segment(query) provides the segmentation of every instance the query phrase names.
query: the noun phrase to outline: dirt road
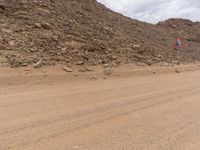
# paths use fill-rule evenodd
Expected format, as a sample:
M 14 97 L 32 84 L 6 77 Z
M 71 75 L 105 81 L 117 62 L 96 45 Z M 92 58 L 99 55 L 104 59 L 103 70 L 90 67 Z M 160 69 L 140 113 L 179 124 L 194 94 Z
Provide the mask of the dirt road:
M 24 84 L 6 85 L 5 84 L 0 85 L 0 150 L 5 150 L 9 149 L 14 150 L 197 150 L 200 146 L 200 70 L 193 72 L 186 72 L 179 74 L 166 74 L 130 77 L 125 78 L 121 77 L 105 80 L 89 81 L 84 80 L 78 81 L 73 81 L 60 84 L 30 84 L 32 79 L 27 80 L 27 84 L 19 81 Z

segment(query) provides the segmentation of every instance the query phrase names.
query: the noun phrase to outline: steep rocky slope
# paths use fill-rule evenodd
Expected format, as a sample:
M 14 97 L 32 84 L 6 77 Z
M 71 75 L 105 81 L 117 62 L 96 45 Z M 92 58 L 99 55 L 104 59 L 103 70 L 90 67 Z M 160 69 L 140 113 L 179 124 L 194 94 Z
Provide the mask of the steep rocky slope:
M 6 63 L 12 66 L 24 66 L 36 63 L 41 60 L 42 64 L 47 65 L 52 65 L 56 63 L 72 64 L 81 65 L 86 64 L 93 65 L 110 63 L 116 65 L 124 63 L 139 62 L 145 63 L 150 65 L 154 63 L 163 62 L 171 62 L 175 60 L 175 51 L 172 47 L 176 36 L 183 36 L 185 45 L 188 45 L 183 48 L 182 61 L 192 61 L 200 59 L 198 47 L 200 46 L 199 41 L 199 23 L 195 23 L 185 20 L 170 20 L 153 25 L 142 22 L 125 17 L 108 9 L 94 0 L 13 0 L 0 0 L 0 60 L 2 63 Z

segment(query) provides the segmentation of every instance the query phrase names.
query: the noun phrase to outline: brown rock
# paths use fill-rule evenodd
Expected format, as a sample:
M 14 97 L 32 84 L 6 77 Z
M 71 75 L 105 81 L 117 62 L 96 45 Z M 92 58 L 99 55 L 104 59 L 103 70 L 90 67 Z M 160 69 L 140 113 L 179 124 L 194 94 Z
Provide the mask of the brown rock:
M 20 64 L 25 67 L 26 66 L 28 66 L 28 63 L 24 62 L 25 63 Z
M 90 68 L 86 67 L 85 70 L 89 72 L 94 71 Z
M 39 61 L 32 66 L 35 68 L 40 68 L 42 65 L 42 60 Z
M 67 67 L 64 67 L 63 70 L 67 72 L 73 72 L 73 70 Z
M 141 46 L 138 44 L 133 44 L 132 46 L 136 48 L 140 48 Z
M 93 80 L 97 80 L 97 77 L 94 75 L 90 76 L 89 78 Z
M 85 68 L 81 68 L 80 70 L 79 68 L 79 72 L 86 72 L 86 69 Z
M 1 28 L 1 31 L 5 33 L 10 34 L 12 33 L 12 30 L 4 28 Z
M 103 67 L 106 68 L 110 67 L 112 65 L 108 64 L 104 64 Z
M 38 8 L 38 10 L 41 14 L 42 13 L 50 15 L 51 14 L 50 10 L 42 8 Z
M 39 23 L 35 23 L 34 26 L 38 28 L 41 28 L 43 26 Z
M 112 57 L 112 60 L 116 60 L 117 58 L 116 54 L 115 56 L 114 54 Z
M 1 3 L 0 4 L 0 9 L 1 9 L 5 11 L 6 7 L 5 4 Z
M 44 29 L 50 29 L 51 28 L 51 24 L 47 22 L 42 22 L 41 25 Z
M 78 65 L 84 65 L 84 62 L 83 61 L 79 61 L 75 64 Z
M 15 41 L 11 40 L 10 42 L 9 40 L 9 44 L 12 48 L 15 44 Z
M 108 68 L 104 69 L 103 73 L 106 75 L 110 75 L 114 73 L 113 72 L 112 68 Z
M 180 69 L 176 69 L 175 72 L 177 73 L 181 73 Z

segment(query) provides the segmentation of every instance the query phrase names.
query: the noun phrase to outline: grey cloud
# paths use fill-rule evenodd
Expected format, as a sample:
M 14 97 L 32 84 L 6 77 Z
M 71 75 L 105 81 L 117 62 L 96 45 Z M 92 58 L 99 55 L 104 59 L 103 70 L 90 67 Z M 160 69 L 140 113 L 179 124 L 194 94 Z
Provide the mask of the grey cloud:
M 200 5 L 200 1 L 198 0 L 97 0 L 100 2 L 104 4 L 108 7 L 115 11 L 119 12 L 127 16 L 144 21 L 152 23 L 156 23 L 160 21 L 165 20 L 169 18 L 183 18 L 190 19 L 194 21 L 199 21 L 200 19 L 200 8 L 199 10 Z

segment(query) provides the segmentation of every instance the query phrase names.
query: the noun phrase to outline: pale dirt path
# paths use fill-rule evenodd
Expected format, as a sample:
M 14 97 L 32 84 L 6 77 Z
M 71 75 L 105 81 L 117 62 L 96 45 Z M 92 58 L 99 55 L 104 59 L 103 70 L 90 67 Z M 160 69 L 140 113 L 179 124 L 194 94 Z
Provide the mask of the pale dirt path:
M 31 78 L 28 84 L 20 84 L 20 79 L 16 85 L 6 85 L 0 86 L 0 150 L 4 150 L 8 149 L 15 150 L 195 150 L 199 149 L 200 142 L 200 70 L 193 72 L 186 72 L 179 74 L 163 74 L 132 77 L 120 77 L 107 80 L 102 80 L 92 81 L 84 80 L 55 84 L 30 84 Z

